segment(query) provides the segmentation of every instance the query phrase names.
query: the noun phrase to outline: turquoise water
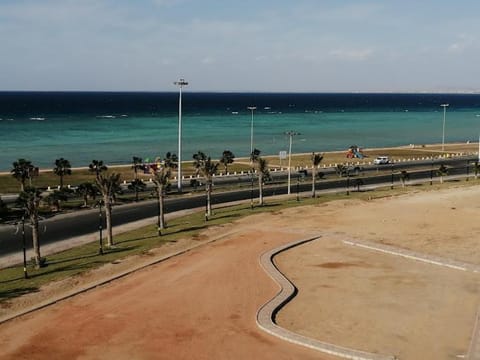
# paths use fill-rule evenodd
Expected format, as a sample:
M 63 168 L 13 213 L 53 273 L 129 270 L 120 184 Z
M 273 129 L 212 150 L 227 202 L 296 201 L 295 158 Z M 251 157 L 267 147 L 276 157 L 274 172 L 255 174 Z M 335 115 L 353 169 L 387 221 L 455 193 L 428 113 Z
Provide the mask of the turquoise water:
M 86 166 L 94 159 L 104 160 L 108 164 L 129 164 L 133 155 L 152 159 L 169 151 L 177 153 L 178 118 L 175 111 L 155 112 L 151 114 L 123 110 L 115 114 L 101 112 L 96 108 L 97 115 L 73 113 L 40 113 L 33 111 L 30 115 L 0 114 L 0 170 L 9 170 L 12 162 L 19 158 L 26 158 L 42 168 L 52 167 L 56 158 L 63 157 L 70 160 L 72 166 Z M 363 147 L 375 147 L 430 143 L 441 143 L 442 136 L 443 111 L 439 107 L 390 111 L 387 104 L 380 109 L 342 109 L 340 105 L 335 109 L 324 111 L 297 108 L 291 112 L 278 111 L 273 107 L 265 109 L 261 106 L 254 114 L 254 146 L 266 154 L 277 154 L 282 150 L 288 150 L 288 138 L 283 133 L 291 129 L 301 133 L 294 138 L 292 152 L 343 150 L 354 144 Z M 223 150 L 229 149 L 238 157 L 248 156 L 250 149 L 250 112 L 243 106 L 233 110 L 225 105 L 220 111 L 185 109 L 183 119 L 183 160 L 189 160 L 196 151 L 201 150 L 215 158 L 219 158 Z M 474 106 L 458 108 L 451 106 L 446 114 L 445 142 L 477 141 L 480 133 L 480 106 Z

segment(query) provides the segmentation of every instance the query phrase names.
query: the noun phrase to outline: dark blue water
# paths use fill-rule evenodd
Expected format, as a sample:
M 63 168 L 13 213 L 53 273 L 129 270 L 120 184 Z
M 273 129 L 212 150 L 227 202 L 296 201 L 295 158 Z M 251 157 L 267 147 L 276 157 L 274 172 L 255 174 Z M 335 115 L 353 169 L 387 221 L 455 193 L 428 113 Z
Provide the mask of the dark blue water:
M 449 103 L 446 119 L 446 142 L 476 140 L 480 131 L 480 94 L 328 94 L 244 93 L 193 93 L 183 91 L 183 159 L 188 160 L 195 151 L 202 150 L 217 159 L 225 148 L 233 151 L 237 157 L 249 155 L 251 114 L 247 106 L 257 106 L 254 116 L 254 145 L 265 154 L 275 154 L 287 148 L 286 130 L 294 130 L 301 133 L 294 141 L 293 152 L 340 150 L 354 144 L 365 147 L 406 145 L 412 143 L 437 143 L 441 141 L 443 116 L 442 103 Z M 46 92 L 0 92 L 0 170 L 9 170 L 12 162 L 20 157 L 27 158 L 40 167 L 52 167 L 56 157 L 68 158 L 74 166 L 84 166 L 96 158 L 111 164 L 129 163 L 133 156 L 154 158 L 168 151 L 177 152 L 178 120 L 178 93 Z

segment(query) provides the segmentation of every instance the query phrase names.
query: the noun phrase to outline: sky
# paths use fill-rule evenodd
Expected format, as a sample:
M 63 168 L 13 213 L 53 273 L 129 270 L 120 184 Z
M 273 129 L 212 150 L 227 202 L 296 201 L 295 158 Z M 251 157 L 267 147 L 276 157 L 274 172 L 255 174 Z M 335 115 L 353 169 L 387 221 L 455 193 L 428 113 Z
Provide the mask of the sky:
M 0 90 L 80 91 L 178 91 L 172 83 L 182 77 L 189 82 L 187 91 L 329 92 L 463 92 L 480 91 L 479 77 L 480 73 L 480 2 L 476 0 L 294 0 L 0 0 Z

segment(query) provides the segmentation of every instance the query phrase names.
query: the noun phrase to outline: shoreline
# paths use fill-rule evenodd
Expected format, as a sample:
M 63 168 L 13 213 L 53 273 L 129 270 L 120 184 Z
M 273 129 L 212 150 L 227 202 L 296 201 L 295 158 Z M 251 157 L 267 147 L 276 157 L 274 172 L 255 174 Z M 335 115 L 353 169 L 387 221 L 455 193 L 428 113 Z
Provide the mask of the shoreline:
M 445 151 L 441 150 L 442 143 L 424 144 L 412 144 L 393 147 L 385 147 L 363 148 L 362 150 L 366 152 L 377 151 L 400 150 L 431 151 L 441 153 L 445 153 L 453 150 L 447 148 L 458 147 L 471 147 L 477 153 L 480 146 L 478 142 L 472 142 L 469 141 L 465 142 L 444 143 Z M 110 168 L 128 168 L 132 166 L 132 164 L 105 164 Z M 319 152 L 314 153 L 327 154 L 342 154 L 347 151 L 348 147 L 342 150 Z M 249 157 L 237 157 L 234 162 L 239 163 L 249 161 Z M 311 151 L 307 153 L 292 153 L 292 157 L 305 156 L 310 155 Z M 79 167 L 72 167 L 71 170 L 88 170 L 89 166 L 81 166 Z M 52 172 L 52 169 L 44 168 L 40 168 L 38 172 L 45 173 Z M 265 154 L 264 157 L 267 158 L 278 157 L 278 154 Z M 0 171 L 0 176 L 7 175 L 11 175 L 10 171 Z M 182 161 L 182 164 L 187 164 L 193 162 L 189 160 L 190 161 Z M 438 147 L 441 149 L 436 149 Z

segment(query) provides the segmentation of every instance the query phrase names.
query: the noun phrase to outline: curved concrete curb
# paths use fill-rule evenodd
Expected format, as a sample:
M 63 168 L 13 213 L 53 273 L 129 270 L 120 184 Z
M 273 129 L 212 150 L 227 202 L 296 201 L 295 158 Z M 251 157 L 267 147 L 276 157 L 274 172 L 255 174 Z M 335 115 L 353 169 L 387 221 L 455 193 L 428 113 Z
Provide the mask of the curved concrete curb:
M 289 342 L 319 351 L 348 359 L 359 360 L 393 360 L 397 357 L 376 354 L 347 348 L 313 339 L 294 333 L 276 325 L 275 321 L 275 317 L 279 310 L 295 296 L 298 290 L 295 287 L 278 269 L 273 262 L 274 256 L 284 251 L 297 246 L 320 238 L 320 236 L 317 237 L 300 240 L 285 245 L 269 251 L 263 254 L 260 259 L 260 263 L 269 276 L 280 286 L 280 290 L 275 297 L 265 304 L 258 310 L 256 318 L 257 325 L 264 331 L 272 335 Z

